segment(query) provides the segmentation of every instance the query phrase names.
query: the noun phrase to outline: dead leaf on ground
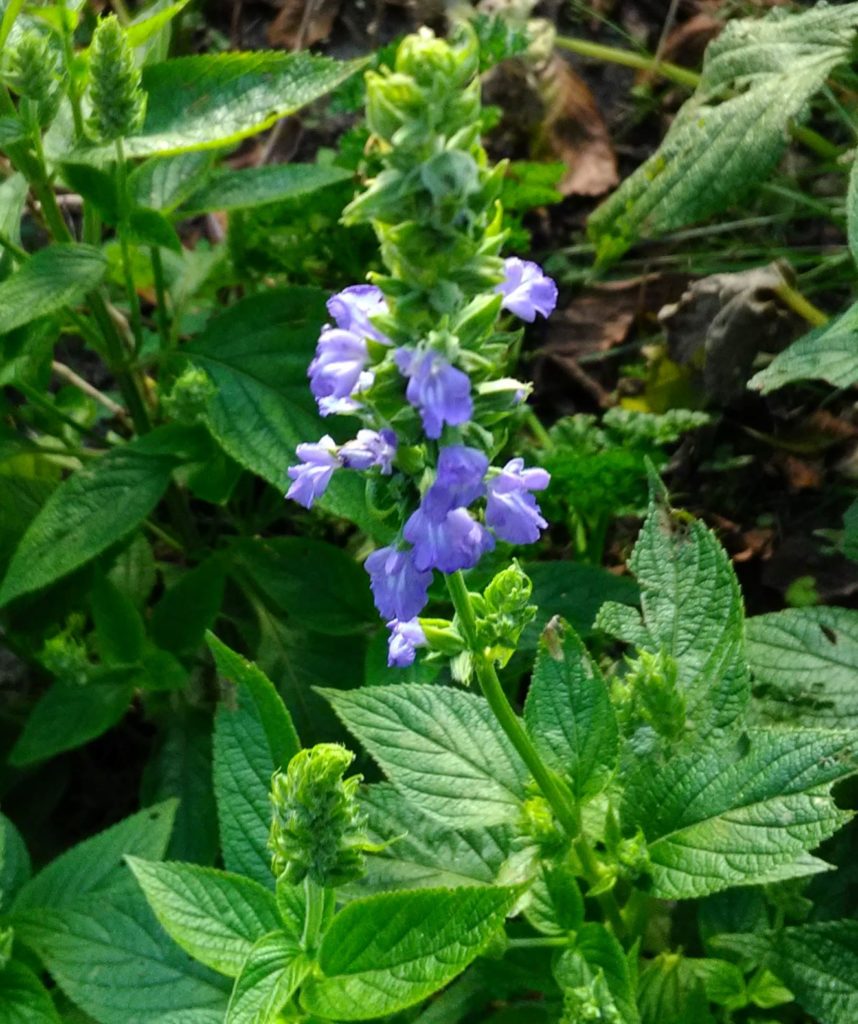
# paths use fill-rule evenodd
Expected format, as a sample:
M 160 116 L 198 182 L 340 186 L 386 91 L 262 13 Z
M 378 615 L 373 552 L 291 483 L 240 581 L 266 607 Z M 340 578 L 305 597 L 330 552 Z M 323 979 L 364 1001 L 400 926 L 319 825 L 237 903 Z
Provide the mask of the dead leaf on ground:
M 691 68 L 699 67 L 702 63 L 704 52 L 708 44 L 719 35 L 724 26 L 724 22 L 710 14 L 701 12 L 674 28 L 667 38 L 661 55 L 664 60 Z
M 790 492 L 795 493 L 807 490 L 819 490 L 822 486 L 825 474 L 823 464 L 818 460 L 803 459 L 791 454 L 779 452 L 774 455 L 773 461 L 785 478 Z
M 281 0 L 282 9 L 269 26 L 267 32 L 269 43 L 273 46 L 294 49 L 310 46 L 327 38 L 331 31 L 341 5 L 341 0 Z

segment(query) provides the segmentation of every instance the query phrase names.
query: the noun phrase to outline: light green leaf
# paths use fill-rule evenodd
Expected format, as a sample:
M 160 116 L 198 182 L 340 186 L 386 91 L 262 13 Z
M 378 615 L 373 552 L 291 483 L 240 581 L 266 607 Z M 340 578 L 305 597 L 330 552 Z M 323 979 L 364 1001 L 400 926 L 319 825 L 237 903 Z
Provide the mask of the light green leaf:
M 858 160 L 853 156 L 852 166 L 851 166 L 847 196 L 847 222 L 849 247 L 854 261 L 858 264 Z
M 28 913 L 36 921 L 44 909 L 60 912 L 86 896 L 96 908 L 102 895 L 117 888 L 135 889 L 123 858 L 128 855 L 157 859 L 162 856 L 167 847 L 176 810 L 176 801 L 170 800 L 138 812 L 59 856 L 22 887 L 13 903 L 13 920 L 17 929 L 20 916 Z
M 383 894 L 352 901 L 336 916 L 324 938 L 318 959 L 325 978 L 310 980 L 303 988 L 302 1002 L 311 1013 L 340 1020 L 363 1020 L 378 1017 L 410 1006 L 443 987 L 483 951 L 522 891 L 516 887 L 465 887 L 452 890 L 434 889 Z
M 0 1024 L 60 1024 L 60 1018 L 49 994 L 37 976 L 26 965 L 13 960 L 0 971 Z
M 209 634 L 208 641 L 220 674 L 236 686 L 233 694 L 219 705 L 216 717 L 214 739 L 214 784 L 224 861 L 228 870 L 245 875 L 270 888 L 274 888 L 274 879 L 270 869 L 271 858 L 267 843 L 271 820 L 269 793 L 271 778 L 275 769 L 284 768 L 301 747 L 288 712 L 272 684 L 262 672 Z
M 770 717 L 792 719 L 800 715 L 802 723 L 832 728 L 858 728 L 858 611 L 836 607 L 817 606 L 791 609 L 753 617 L 747 621 L 747 653 L 756 686 L 762 689 L 757 697 Z
M 295 992 L 312 966 L 295 939 L 282 931 L 277 931 L 265 936 L 254 945 L 237 979 L 228 1007 L 225 1024 L 269 1024 Z
M 687 958 L 678 954 L 665 952 L 646 963 L 641 973 L 638 988 L 638 1002 L 642 1024 L 715 1024 L 715 1019 L 710 1013 L 702 982 L 697 976 Z
M 261 540 L 254 538 L 241 541 L 231 549 L 232 561 L 238 573 L 250 581 L 292 625 L 302 626 L 324 634 L 341 635 L 363 631 L 379 619 L 372 602 L 367 574 L 346 552 L 331 544 L 302 537 L 285 537 Z
M 199 962 L 229 977 L 237 977 L 254 944 L 266 934 L 281 927 L 273 892 L 248 878 L 209 868 L 175 862 L 147 861 L 128 856 L 128 862 L 158 920 L 174 941 Z
M 550 936 L 560 936 L 579 931 L 583 922 L 585 912 L 584 899 L 575 873 L 569 862 L 561 862 L 555 865 L 544 863 L 529 893 L 530 901 L 524 911 L 526 919 L 537 931 Z
M 663 651 L 677 661 L 678 682 L 685 695 L 688 719 L 702 734 L 727 728 L 740 719 L 749 701 L 749 681 L 745 662 L 742 597 L 730 560 L 712 533 L 701 523 L 672 510 L 659 501 L 652 503 L 629 564 L 641 588 L 641 603 L 648 640 L 640 645 L 656 653 Z
M 842 920 L 813 923 L 784 929 L 772 938 L 772 948 L 764 959 L 765 964 L 786 984 L 805 1011 L 823 1024 L 853 1024 L 858 1017 L 858 920 Z
M 617 940 L 602 924 L 586 923 L 577 931 L 573 948 L 562 954 L 555 970 L 558 981 L 563 988 L 575 988 L 582 984 L 593 983 L 600 975 L 608 992 L 597 981 L 593 987 L 594 993 L 605 1001 L 607 1009 L 613 1008 L 620 1013 L 623 1024 L 637 1024 L 639 1019 L 635 998 L 635 980 L 623 949 Z
M 684 105 L 658 151 L 633 173 L 590 218 L 589 228 L 601 260 L 614 260 L 641 236 L 652 236 L 695 222 L 736 203 L 746 192 L 773 172 L 786 146 L 788 123 L 803 118 L 808 102 L 836 66 L 848 60 L 858 18 L 858 5 L 853 3 L 838 7 L 825 7 L 782 19 L 777 11 L 760 20 L 731 20 L 717 39 L 707 48 L 701 81 L 694 97 Z
M 18 830 L 7 816 L 0 812 L 0 913 L 8 910 L 14 896 L 30 876 L 31 870 L 30 860 L 26 845 Z
M 495 719 L 485 699 L 453 688 L 414 684 L 405 684 L 349 691 L 321 690 L 348 729 L 353 732 L 403 795 L 424 811 L 440 817 L 448 827 L 490 826 L 517 819 L 525 793 L 527 770 Z
M 805 855 L 840 827 L 850 816 L 837 808 L 830 795 L 831 783 L 858 771 L 852 735 L 815 730 L 751 731 L 746 752 L 739 757 L 735 745 L 725 744 L 676 757 L 663 765 L 646 761 L 628 781 L 623 797 L 622 818 L 625 827 L 643 829 L 652 863 L 653 894 L 665 900 L 698 897 L 737 885 L 759 884 L 827 869 L 827 865 Z
M 570 777 L 574 793 L 579 801 L 593 796 L 606 787 L 616 765 L 618 746 L 618 729 L 605 681 L 574 630 L 560 618 L 548 623 L 542 638 L 525 707 L 524 717 L 529 731 L 548 760 Z
M 836 387 L 849 387 L 858 380 L 858 303 L 838 317 L 806 334 L 773 359 L 769 366 L 752 377 L 748 384 L 750 388 L 768 393 L 795 381 L 812 380 L 822 380 Z
M 361 807 L 368 820 L 368 830 L 374 842 L 390 844 L 367 861 L 368 876 L 358 884 L 369 891 L 425 887 L 453 887 L 465 885 L 497 883 L 510 855 L 515 832 L 508 826 L 457 828 L 441 825 L 437 819 L 422 812 L 387 783 L 377 783 L 361 790 Z
M 240 210 L 309 195 L 321 189 L 353 178 L 352 172 L 337 167 L 314 164 L 283 164 L 235 170 L 221 169 L 183 202 L 180 216 L 192 216 L 216 210 Z
M 171 157 L 152 157 L 133 170 L 128 179 L 128 186 L 136 206 L 153 209 L 169 214 L 177 207 L 195 190 L 201 177 L 203 178 L 215 159 L 212 152 L 204 151 L 178 154 Z
M 111 450 L 97 460 L 79 469 L 54 490 L 20 542 L 0 588 L 0 607 L 21 595 L 46 586 L 84 564 L 130 533 L 153 509 L 166 489 L 177 460 L 173 456 L 145 454 L 141 442 L 132 442 Z
M 180 0 L 167 6 L 153 5 L 156 9 L 152 11 L 144 11 L 127 26 L 125 34 L 128 45 L 134 48 L 139 47 L 167 25 L 187 4 L 189 0 Z
M 139 134 L 126 139 L 124 143 L 127 155 L 136 157 L 224 147 L 256 134 L 330 91 L 366 65 L 366 59 L 338 62 L 303 51 L 289 54 L 261 52 L 207 54 L 173 59 L 144 67 L 142 84 L 148 98 L 145 122 Z M 75 154 L 80 159 L 97 157 L 107 151 L 104 147 Z
M 21 268 L 0 284 L 0 336 L 39 318 L 54 313 L 66 306 L 75 305 L 102 280 L 107 268 L 106 260 L 98 250 L 89 246 L 68 244 L 55 244 L 41 250 L 31 257 Z
M 42 909 L 28 931 L 28 939 L 63 992 L 101 1024 L 212 1024 L 222 1024 L 228 1001 L 229 982 L 190 959 L 165 933 L 137 887 L 102 893 L 97 900 L 83 899 L 61 911 Z
M 16 173 L 6 178 L 0 185 L 0 230 L 8 238 L 16 244 L 20 244 L 20 228 L 21 216 L 25 206 L 29 188 L 28 182 L 23 175 Z M 1 122 L 9 119 L 0 119 Z

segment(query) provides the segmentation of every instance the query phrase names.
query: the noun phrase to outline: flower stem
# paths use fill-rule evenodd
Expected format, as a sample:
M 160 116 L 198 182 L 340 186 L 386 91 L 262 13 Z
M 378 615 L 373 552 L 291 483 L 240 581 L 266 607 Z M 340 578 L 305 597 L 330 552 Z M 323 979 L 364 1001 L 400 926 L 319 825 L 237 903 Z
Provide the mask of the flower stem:
M 558 47 L 582 56 L 602 60 L 657 75 L 694 90 L 699 83 L 701 77 L 698 73 L 669 62 L 659 60 L 652 56 L 571 37 L 557 36 L 555 42 Z
M 313 881 L 307 876 L 304 881 L 306 904 L 304 927 L 301 942 L 303 948 L 308 954 L 313 955 L 318 947 L 327 902 L 327 889 Z
M 802 294 L 785 281 L 774 289 L 775 293 L 783 303 L 812 326 L 821 326 L 829 322 L 828 315 L 812 303 Z
M 150 255 L 156 294 L 156 317 L 162 354 L 171 348 L 171 339 L 163 265 L 160 250 L 157 246 L 150 246 Z
M 120 208 L 119 238 L 124 277 L 129 306 L 131 327 L 134 338 L 136 353 L 141 352 L 143 344 L 143 332 L 142 317 L 139 299 L 134 281 L 130 250 L 128 239 L 129 219 L 127 178 L 124 148 L 122 138 L 117 138 L 115 145 L 117 164 L 117 189 Z

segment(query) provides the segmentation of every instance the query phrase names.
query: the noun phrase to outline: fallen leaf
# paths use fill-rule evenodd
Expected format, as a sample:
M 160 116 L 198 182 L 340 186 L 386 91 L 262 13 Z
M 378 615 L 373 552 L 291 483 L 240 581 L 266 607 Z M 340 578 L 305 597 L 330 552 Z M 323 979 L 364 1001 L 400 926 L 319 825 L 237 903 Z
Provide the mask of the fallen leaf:
M 281 0 L 282 9 L 269 26 L 267 32 L 268 40 L 271 45 L 293 50 L 308 47 L 328 37 L 341 6 L 341 0 Z
M 724 27 L 724 22 L 711 14 L 701 12 L 674 28 L 667 38 L 661 55 L 664 60 L 689 68 L 699 67 L 702 63 L 704 52 L 708 43 L 718 36 Z
M 819 490 L 822 486 L 824 479 L 824 470 L 821 462 L 814 460 L 806 460 L 790 454 L 780 452 L 775 455 L 774 461 L 786 479 L 790 492 L 795 493 L 807 490 Z

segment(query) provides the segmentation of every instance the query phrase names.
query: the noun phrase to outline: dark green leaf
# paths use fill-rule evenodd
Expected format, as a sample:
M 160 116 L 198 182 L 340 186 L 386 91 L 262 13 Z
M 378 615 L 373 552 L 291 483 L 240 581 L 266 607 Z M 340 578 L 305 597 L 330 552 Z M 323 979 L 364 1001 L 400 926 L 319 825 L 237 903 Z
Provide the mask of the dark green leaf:
M 169 588 L 153 608 L 150 627 L 152 637 L 159 646 L 178 655 L 193 654 L 203 641 L 205 632 L 213 625 L 220 610 L 224 592 L 225 572 L 222 559 L 215 554 L 182 575 L 174 585 Z
M 22 963 L 13 960 L 0 971 L 0 1024 L 60 1024 L 60 1019 L 53 1002 L 44 986 L 36 975 Z
M 54 313 L 66 306 L 75 305 L 102 280 L 107 268 L 106 260 L 98 250 L 84 245 L 56 244 L 39 251 L 11 276 L 0 284 L 0 336 L 38 318 Z
M 235 170 L 221 169 L 185 200 L 179 215 L 190 216 L 216 210 L 245 209 L 312 194 L 320 189 L 353 178 L 352 172 L 337 167 L 314 164 L 283 164 Z
M 23 839 L 9 818 L 0 813 L 0 912 L 5 912 L 8 908 L 17 892 L 30 876 L 31 871 L 29 854 Z

